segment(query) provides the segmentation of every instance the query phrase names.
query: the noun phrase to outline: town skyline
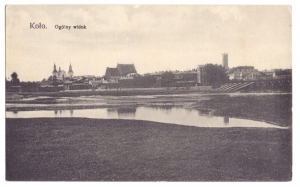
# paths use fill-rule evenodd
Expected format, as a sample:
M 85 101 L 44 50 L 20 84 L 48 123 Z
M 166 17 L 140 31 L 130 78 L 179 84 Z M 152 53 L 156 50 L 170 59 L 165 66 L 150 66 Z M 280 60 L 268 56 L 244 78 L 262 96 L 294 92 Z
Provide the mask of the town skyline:
M 228 53 L 229 67 L 244 66 L 254 66 L 257 70 L 272 69 L 292 69 L 291 50 L 291 6 L 25 6 L 9 6 L 5 9 L 7 14 L 14 14 L 18 19 L 10 20 L 11 16 L 7 16 L 6 25 L 7 32 L 6 37 L 6 78 L 10 76 L 12 72 L 17 72 L 21 81 L 39 81 L 50 76 L 53 69 L 53 63 L 67 72 L 70 62 L 76 75 L 88 75 L 103 76 L 107 67 L 113 67 L 117 64 L 135 64 L 138 73 L 143 74 L 158 71 L 182 71 L 194 69 L 199 65 L 211 63 L 222 65 L 222 53 Z M 86 30 L 63 30 L 55 29 L 55 25 L 86 25 Z M 48 27 L 44 30 L 30 29 L 30 22 L 43 23 Z

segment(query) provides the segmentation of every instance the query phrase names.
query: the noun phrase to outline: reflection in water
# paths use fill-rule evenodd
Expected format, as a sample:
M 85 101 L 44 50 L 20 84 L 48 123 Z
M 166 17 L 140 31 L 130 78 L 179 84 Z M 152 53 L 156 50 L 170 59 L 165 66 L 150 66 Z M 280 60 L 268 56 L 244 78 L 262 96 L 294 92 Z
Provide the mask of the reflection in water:
M 158 106 L 151 106 L 151 108 L 157 110 L 155 111 L 163 113 L 167 115 L 171 112 L 172 108 L 176 108 L 174 106 L 168 105 L 160 105 Z
M 108 114 L 112 114 L 117 113 L 117 108 L 108 108 L 106 109 Z
M 19 112 L 16 110 L 14 110 L 13 113 L 16 114 Z
M 213 115 L 213 111 L 208 109 L 198 109 L 198 115 L 200 116 L 204 116 L 211 117 Z
M 133 119 L 135 118 L 136 108 L 137 107 L 132 107 L 124 108 L 126 107 L 122 107 L 120 108 L 109 108 L 105 109 L 107 110 L 107 115 L 111 117 L 114 117 L 120 119 L 124 118 L 125 119 Z
M 96 109 L 86 109 L 70 110 L 70 112 L 66 112 L 65 110 L 60 110 L 58 115 L 57 110 L 53 111 L 20 111 L 16 113 L 8 111 L 6 113 L 7 118 L 41 118 L 47 117 L 51 118 L 62 117 L 82 117 L 89 118 L 112 119 L 124 119 L 143 120 L 182 125 L 202 127 L 248 127 L 271 128 L 286 128 L 262 122 L 255 121 L 242 119 L 238 119 L 232 118 L 229 121 L 229 117 L 219 117 L 211 115 L 210 110 L 202 110 L 200 111 L 192 109 L 187 110 L 187 109 L 176 107 L 130 107 L 126 108 L 124 107 L 114 109 L 106 109 L 102 108 Z
M 136 111 L 136 107 L 132 107 L 128 108 L 120 107 L 122 108 L 118 108 L 117 110 L 119 118 L 125 117 L 123 118 L 134 118 L 135 116 Z
M 226 116 L 224 118 L 224 125 L 228 125 L 229 123 L 229 118 L 230 117 Z

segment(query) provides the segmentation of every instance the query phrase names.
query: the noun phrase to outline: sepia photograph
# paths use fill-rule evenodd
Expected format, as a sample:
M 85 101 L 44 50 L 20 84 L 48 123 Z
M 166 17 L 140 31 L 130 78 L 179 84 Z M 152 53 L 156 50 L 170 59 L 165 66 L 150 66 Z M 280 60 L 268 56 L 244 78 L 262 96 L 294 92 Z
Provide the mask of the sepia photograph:
M 293 131 L 292 108 L 292 6 L 288 5 L 69 5 L 5 5 L 5 181 L 172 181 L 176 182 L 227 181 L 293 181 L 292 136 Z

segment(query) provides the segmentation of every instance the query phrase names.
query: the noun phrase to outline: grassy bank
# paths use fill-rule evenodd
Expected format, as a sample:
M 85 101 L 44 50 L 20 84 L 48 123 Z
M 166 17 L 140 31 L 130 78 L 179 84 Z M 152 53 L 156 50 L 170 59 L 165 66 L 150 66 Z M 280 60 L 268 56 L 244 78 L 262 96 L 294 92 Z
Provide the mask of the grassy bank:
M 6 119 L 6 180 L 57 180 L 124 181 L 236 181 L 282 181 L 291 180 L 292 153 L 291 148 L 291 130 L 251 128 L 200 128 L 158 123 L 143 121 L 121 120 L 108 120 L 77 118 L 34 119 Z
M 204 100 L 195 104 L 195 109 L 202 109 L 202 108 L 215 110 L 214 115 L 223 116 L 255 120 L 259 121 L 263 121 L 282 126 L 292 126 L 292 94 L 287 94 L 283 95 L 270 95 L 254 96 L 240 97 L 242 96 L 231 97 L 228 95 L 217 96 L 213 96 L 210 100 Z

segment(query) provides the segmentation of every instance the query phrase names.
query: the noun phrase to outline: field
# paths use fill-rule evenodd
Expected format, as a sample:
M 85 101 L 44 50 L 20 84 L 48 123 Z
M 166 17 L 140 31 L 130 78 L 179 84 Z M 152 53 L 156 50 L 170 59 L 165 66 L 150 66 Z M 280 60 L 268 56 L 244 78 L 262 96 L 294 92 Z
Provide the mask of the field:
M 200 128 L 150 122 L 145 121 L 89 119 L 81 118 L 64 118 L 54 119 L 6 119 L 6 180 L 26 181 L 30 180 L 41 181 L 53 181 L 57 180 L 70 181 L 185 181 L 287 181 L 291 180 L 292 155 L 291 130 L 251 128 Z

